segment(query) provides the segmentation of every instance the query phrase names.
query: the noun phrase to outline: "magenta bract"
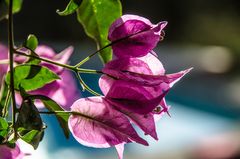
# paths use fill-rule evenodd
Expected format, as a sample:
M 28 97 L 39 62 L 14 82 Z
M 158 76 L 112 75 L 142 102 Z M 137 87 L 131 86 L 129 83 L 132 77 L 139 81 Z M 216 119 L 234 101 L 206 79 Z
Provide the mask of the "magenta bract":
M 155 124 L 154 120 L 153 115 L 156 116 L 152 113 L 144 114 L 134 113 L 134 110 L 133 112 L 128 109 L 125 108 L 125 106 L 121 105 L 121 102 L 120 105 L 117 104 L 112 101 L 113 104 L 118 106 L 115 106 L 118 110 L 130 118 L 132 122 L 139 126 L 145 133 L 147 136 L 148 134 L 151 136 L 155 139 L 157 140 L 158 139 L 155 128 Z M 99 80 L 99 85 L 104 95 L 107 95 L 112 86 L 115 81 L 114 79 L 109 77 L 106 75 L 102 75 L 100 79 Z M 134 105 L 133 106 L 134 108 L 139 109 Z M 156 114 L 157 117 L 161 115 L 157 115 Z M 111 99 L 110 102 L 111 104 Z
M 0 145 L 0 159 L 21 159 L 25 156 L 24 154 L 20 149 L 17 143 L 16 144 L 15 148 L 11 148 L 5 145 Z
M 153 75 L 152 71 L 154 71 L 154 68 L 150 68 L 148 64 L 141 59 L 133 58 L 121 58 L 111 61 L 105 65 L 105 66 L 102 70 L 104 73 L 116 79 L 122 79 L 122 80 L 134 82 L 136 84 L 138 84 L 146 86 L 156 86 L 162 84 L 160 83 L 165 83 L 169 84 L 172 83 L 190 71 L 188 69 L 177 73 L 165 75 L 163 74 L 165 71 L 161 64 L 160 67 L 158 63 L 154 63 L 154 61 L 148 61 L 153 65 L 158 66 L 159 66 L 157 75 Z M 150 55 L 147 55 L 147 58 L 149 58 Z M 159 63 L 161 62 L 158 59 Z M 155 59 L 157 59 L 156 56 Z
M 80 114 L 75 114 L 70 116 L 69 121 L 69 126 L 70 130 L 77 141 L 86 146 L 94 147 L 99 148 L 114 146 L 124 143 L 135 142 L 145 145 L 149 145 L 146 141 L 139 137 L 129 121 L 122 113 L 116 110 L 106 101 L 105 101 L 103 97 L 90 97 L 88 98 L 82 98 L 76 101 L 71 107 L 71 111 L 77 112 Z
M 134 15 L 123 15 L 112 24 L 109 30 L 108 39 L 114 44 L 112 45 L 113 53 L 118 57 L 140 57 L 145 55 L 153 49 L 161 38 L 161 33 L 163 29 L 167 24 L 168 23 L 164 21 L 159 23 L 155 25 L 151 23 L 148 19 Z
M 118 80 L 114 82 L 106 96 L 106 99 L 113 105 L 119 108 L 119 109 L 124 108 L 132 112 L 138 113 L 141 114 L 146 114 L 152 111 L 157 107 L 162 99 L 163 99 L 170 88 L 166 86 L 146 87 L 136 84 L 135 83 L 122 80 Z
M 8 58 L 8 48 L 0 43 L 0 61 L 3 60 L 7 60 Z M 6 74 L 8 66 L 7 64 L 0 64 L 0 84 L 4 75 L 5 74 Z
M 114 105 L 118 107 L 123 107 L 133 112 L 144 114 L 148 113 L 154 110 L 159 104 L 171 87 L 187 73 L 191 70 L 189 69 L 173 74 L 166 75 L 162 74 L 165 71 L 161 64 L 157 72 L 154 67 L 150 68 L 146 59 L 144 62 L 143 57 L 141 59 L 135 58 L 119 58 L 107 63 L 102 71 L 109 76 L 103 76 L 100 80 L 99 84 L 101 89 L 106 96 L 109 101 Z M 159 73 L 154 76 L 152 72 Z M 146 58 L 147 58 L 154 55 L 147 55 Z M 156 64 L 160 63 L 159 59 Z M 112 80 L 107 79 L 112 77 Z M 157 59 L 156 57 L 153 58 Z M 154 61 L 150 62 L 153 63 Z
M 130 118 L 132 122 L 139 126 L 145 133 L 151 135 L 154 139 L 158 139 L 157 138 L 155 127 L 155 121 L 159 119 L 163 114 L 164 112 L 168 112 L 169 107 L 166 103 L 164 98 L 167 93 L 174 84 L 190 71 L 190 69 L 185 70 L 174 74 L 169 74 L 165 75 L 165 70 L 160 62 L 155 55 L 149 53 L 145 56 L 140 58 L 118 58 L 106 64 L 102 71 L 106 74 L 99 79 L 99 85 L 103 93 L 106 97 L 106 100 L 114 106 L 121 112 L 126 115 Z

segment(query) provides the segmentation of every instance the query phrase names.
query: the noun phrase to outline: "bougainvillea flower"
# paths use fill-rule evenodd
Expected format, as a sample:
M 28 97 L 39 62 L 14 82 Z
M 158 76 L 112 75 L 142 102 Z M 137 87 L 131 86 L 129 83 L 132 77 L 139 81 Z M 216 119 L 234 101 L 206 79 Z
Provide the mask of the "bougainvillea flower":
M 106 100 L 113 105 L 120 111 L 126 115 L 147 134 L 151 135 L 154 139 L 158 139 L 155 131 L 155 124 L 154 120 L 158 120 L 164 113 L 169 111 L 169 107 L 166 103 L 164 98 L 166 94 L 173 85 L 175 83 L 183 77 L 190 69 L 173 74 L 165 75 L 165 70 L 161 62 L 157 59 L 156 55 L 149 54 L 140 58 L 120 58 L 112 61 L 106 64 L 103 70 L 106 74 L 101 76 L 99 80 L 99 85 L 103 93 L 106 97 Z
M 116 103 L 115 105 L 120 107 L 120 105 L 134 112 L 139 113 L 145 114 L 150 112 L 158 105 L 169 90 L 173 85 L 175 83 L 189 71 L 189 69 L 173 74 L 163 75 L 153 75 L 152 71 L 144 61 L 140 59 L 134 58 L 120 58 L 107 63 L 102 71 L 110 77 L 115 79 L 106 95 L 107 98 L 112 102 Z M 102 85 L 106 85 L 103 83 L 99 85 L 102 90 Z
M 33 91 L 27 92 L 30 94 L 38 94 L 47 96 L 51 98 L 57 102 L 59 104 L 66 110 L 70 110 L 70 107 L 74 101 L 78 99 L 80 95 L 74 80 L 70 71 L 66 70 L 61 67 L 51 64 L 45 62 L 41 62 L 40 66 L 44 66 L 50 69 L 58 75 L 61 79 L 62 80 L 57 80 L 53 82 L 48 84 L 41 88 Z M 74 48 L 70 47 L 61 52 L 62 53 L 56 54 L 50 47 L 44 46 L 38 46 L 35 51 L 40 57 L 48 58 L 61 63 L 65 64 L 67 63 L 69 58 L 72 53 L 73 49 Z M 21 105 L 21 98 L 19 94 L 16 97 L 17 104 Z M 43 104 L 41 102 L 37 102 L 35 103 L 38 108 L 43 108 Z M 20 60 L 19 58 L 18 61 Z
M 167 24 L 167 22 L 166 21 L 160 22 L 156 25 L 151 23 L 148 19 L 139 16 L 133 15 L 123 15 L 112 24 L 109 30 L 108 39 L 112 42 L 112 46 L 113 52 L 117 57 L 139 57 L 147 55 L 157 44 L 159 40 L 163 38 L 162 31 Z
M 0 43 L 0 61 L 3 60 L 7 60 L 8 58 L 8 51 L 7 47 L 3 45 Z M 8 66 L 7 64 L 0 64 L 0 84 L 4 75 L 5 74 L 6 74 Z
M 155 128 L 154 118 L 153 113 L 144 114 L 133 113 L 133 112 L 128 110 L 123 107 L 117 107 L 119 108 L 118 110 L 130 118 L 132 122 L 139 126 L 145 133 L 145 135 L 149 135 L 153 137 L 153 138 L 157 140 L 158 139 L 157 134 Z M 112 85 L 115 81 L 114 79 L 109 77 L 106 75 L 102 75 L 100 79 L 99 80 L 99 85 L 104 95 L 107 95 Z M 160 115 L 155 115 L 158 116 Z
M 0 145 L 0 159 L 22 159 L 25 155 L 20 149 L 18 143 L 15 144 L 17 145 L 13 148 L 11 148 L 5 145 Z
M 146 114 L 153 111 L 159 104 L 162 99 L 163 99 L 170 88 L 166 84 L 154 87 L 145 87 L 141 85 L 135 84 L 135 83 L 122 80 L 118 80 L 114 82 L 106 96 L 107 100 L 112 104 L 120 109 L 123 107 L 129 110 L 129 111 L 141 114 Z
M 74 114 L 70 116 L 69 121 L 69 128 L 73 135 L 76 140 L 83 145 L 98 148 L 105 148 L 113 146 L 117 146 L 117 150 L 119 153 L 119 157 L 122 156 L 121 153 L 123 150 L 123 145 L 118 145 L 131 142 L 136 142 L 145 145 L 149 145 L 146 141 L 140 137 L 138 135 L 132 126 L 127 117 L 120 112 L 115 109 L 102 97 L 90 97 L 88 98 L 82 98 L 76 101 L 71 107 L 71 111 L 78 112 L 78 114 Z
M 106 64 L 102 71 L 109 76 L 119 80 L 120 79 L 127 81 L 132 82 L 136 84 L 147 86 L 156 86 L 162 84 L 160 83 L 165 83 L 173 85 L 175 83 L 172 83 L 181 77 L 189 71 L 189 70 L 180 71 L 180 72 L 172 74 L 162 74 L 164 70 L 163 68 L 161 74 L 156 75 L 153 75 L 153 74 L 148 65 L 143 60 L 135 58 L 118 58 L 120 59 L 113 60 Z M 162 65 L 158 66 L 162 68 Z

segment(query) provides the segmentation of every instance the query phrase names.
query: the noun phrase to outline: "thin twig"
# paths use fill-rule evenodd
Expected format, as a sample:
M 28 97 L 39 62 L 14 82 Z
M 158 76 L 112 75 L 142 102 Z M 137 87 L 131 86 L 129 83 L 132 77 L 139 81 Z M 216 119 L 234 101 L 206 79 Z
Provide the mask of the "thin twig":
M 2 112 L 2 116 L 5 117 L 7 116 L 8 111 L 8 107 L 9 101 L 11 98 L 11 91 L 12 90 L 8 89 L 7 94 L 4 105 Z M 7 87 L 6 85 L 5 87 Z
M 92 94 L 97 96 L 101 96 L 102 95 L 98 93 L 93 90 L 89 87 L 88 86 L 83 80 L 78 72 L 76 72 L 76 75 L 80 83 L 83 88 L 84 89 L 91 93 Z
M 87 69 L 78 68 L 74 66 L 60 63 L 46 58 L 36 56 L 29 54 L 25 54 L 27 53 L 20 51 L 16 50 L 14 51 L 15 53 L 16 54 L 24 56 L 33 58 L 49 63 L 65 68 L 70 70 L 76 72 L 76 71 L 82 73 L 87 73 L 91 74 L 102 73 L 102 72 L 97 70 Z

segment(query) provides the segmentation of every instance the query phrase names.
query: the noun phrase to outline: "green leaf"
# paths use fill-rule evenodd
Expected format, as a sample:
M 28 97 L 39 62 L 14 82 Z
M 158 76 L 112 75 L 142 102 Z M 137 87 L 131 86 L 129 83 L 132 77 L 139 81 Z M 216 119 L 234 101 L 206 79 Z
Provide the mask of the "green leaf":
M 64 111 L 55 101 L 50 98 L 46 96 L 40 95 L 31 95 L 27 98 L 36 99 L 40 99 L 48 110 L 52 112 L 59 111 Z M 68 119 L 70 115 L 65 113 L 64 114 L 56 113 L 56 117 L 60 125 L 63 130 L 64 134 L 67 137 L 65 138 L 69 138 L 69 132 L 68 123 Z
M 39 143 L 42 139 L 43 135 L 43 132 L 44 128 L 45 128 L 38 110 L 31 99 L 25 99 L 21 105 L 17 119 L 15 125 L 21 138 L 22 139 L 33 146 L 35 150 L 38 147 Z
M 7 3 L 3 0 L 1 0 L 0 3 L 0 20 L 2 20 L 7 17 L 8 13 L 8 7 Z
M 38 45 L 38 40 L 36 36 L 32 34 L 30 34 L 27 39 L 25 43 L 25 46 L 30 49 L 34 51 Z
M 34 57 L 29 57 L 27 61 L 25 62 L 28 64 L 32 64 L 37 65 L 42 61 L 36 58 L 33 58 L 35 57 L 39 57 L 38 54 L 37 54 L 33 51 L 37 48 L 38 44 L 38 40 L 36 36 L 32 34 L 30 34 L 27 39 L 24 43 L 23 46 L 24 46 L 29 49 L 30 49 L 30 55 L 34 56 Z
M 2 140 L 3 142 L 6 137 L 8 133 L 8 123 L 4 118 L 0 117 L 0 145 L 2 142 Z
M 37 108 L 36 107 L 33 102 L 29 99 L 25 99 L 21 105 L 19 112 L 19 114 L 15 125 L 16 125 L 17 128 L 22 127 L 26 129 L 27 130 L 31 130 L 33 129 L 41 131 L 43 127 L 43 123 L 40 115 Z
M 65 9 L 66 10 L 61 11 L 57 10 L 56 12 L 61 16 L 66 16 L 71 14 L 75 12 L 79 6 L 76 2 L 76 0 L 70 0 L 68 4 Z
M 0 20 L 1 20 L 8 17 L 8 10 L 9 0 L 1 0 L 0 3 Z M 21 9 L 23 0 L 13 0 L 13 13 L 18 13 Z
M 5 141 L 8 134 L 8 130 L 6 129 L 4 130 L 0 130 L 0 146 L 1 144 L 2 143 Z
M 9 129 L 8 128 L 8 123 L 4 118 L 0 117 L 0 131 L 3 130 Z
M 98 49 L 99 49 L 109 44 L 109 41 L 107 40 L 108 32 L 110 26 L 114 20 L 120 17 L 122 13 L 122 9 L 120 0 L 83 0 L 80 6 L 77 11 L 78 20 L 83 26 L 87 35 L 95 40 L 97 44 Z M 111 60 L 112 58 L 112 49 L 110 48 L 106 48 L 100 52 L 100 56 L 103 62 L 105 63 Z
M 33 65 L 23 64 L 25 65 L 20 65 L 15 67 L 14 70 L 14 88 L 19 91 L 19 87 L 20 85 L 27 91 L 35 90 L 42 87 L 47 84 L 52 82 L 58 79 L 61 79 L 55 73 L 48 69 L 48 68 L 37 65 Z M 7 73 L 6 78 L 6 82 L 9 86 L 10 82 L 10 73 Z
M 13 10 L 12 8 L 14 14 L 15 13 L 16 13 L 20 11 L 21 9 L 23 0 L 13 0 Z M 5 0 L 7 4 L 8 6 L 9 4 L 9 0 Z
M 32 131 L 29 131 L 23 135 L 20 135 L 20 139 L 21 138 L 23 140 L 28 143 L 32 145 L 35 150 L 36 150 L 44 135 L 44 131 L 34 130 L 30 130 Z M 25 130 L 21 128 L 17 130 L 21 133 L 19 134 L 21 134 L 22 131 L 26 131 Z
M 8 133 L 8 123 L 4 118 L 0 117 L 0 143 L 4 140 Z

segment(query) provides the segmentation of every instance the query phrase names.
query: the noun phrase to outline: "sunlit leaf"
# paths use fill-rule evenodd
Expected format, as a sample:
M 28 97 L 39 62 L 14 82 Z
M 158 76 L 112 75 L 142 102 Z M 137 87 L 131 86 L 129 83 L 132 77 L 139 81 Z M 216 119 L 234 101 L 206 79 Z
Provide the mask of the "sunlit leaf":
M 33 64 L 37 65 L 42 61 L 36 58 L 33 58 L 35 57 L 39 57 L 39 55 L 33 51 L 37 48 L 38 44 L 38 40 L 36 36 L 32 34 L 30 34 L 27 39 L 24 43 L 23 45 L 27 48 L 30 49 L 30 55 L 34 56 L 34 57 L 29 57 L 27 61 L 25 62 L 28 64 Z
M 0 144 L 1 144 L 3 140 L 4 140 L 8 133 L 8 123 L 4 118 L 0 117 Z
M 32 34 L 30 34 L 27 39 L 24 45 L 28 48 L 34 51 L 38 45 L 38 40 L 36 36 Z
M 8 124 L 6 120 L 4 118 L 0 117 L 0 130 L 4 130 L 8 128 Z
M 0 20 L 1 20 L 8 17 L 8 10 L 9 0 L 1 0 L 0 3 Z M 21 9 L 23 1 L 24 0 L 13 0 L 13 10 L 12 8 L 13 13 L 18 13 Z
M 83 0 L 80 6 L 77 11 L 78 19 L 79 21 L 83 26 L 87 35 L 95 40 L 97 44 L 98 49 L 103 47 L 110 43 L 107 39 L 108 31 L 108 30 L 112 22 L 116 19 L 120 17 L 122 13 L 121 4 L 120 0 Z M 103 62 L 105 63 L 111 60 L 112 58 L 112 52 L 111 48 L 108 47 L 100 52 L 100 56 Z
M 16 13 L 20 11 L 22 6 L 23 0 L 13 0 L 13 13 Z M 8 4 L 9 2 L 9 0 L 5 0 L 7 1 Z
M 21 87 L 22 87 L 27 91 L 34 90 L 43 87 L 43 86 L 56 80 L 59 79 L 58 75 L 55 74 L 55 73 L 48 69 L 48 68 L 36 65 L 30 65 L 26 64 L 24 65 L 20 65 L 15 67 L 14 70 L 14 86 L 16 90 L 19 90 L 19 86 L 21 83 Z M 10 82 L 10 74 L 9 72 L 6 76 L 6 82 L 9 86 Z
M 71 14 L 75 12 L 79 6 L 77 0 L 70 0 L 68 4 L 64 10 L 62 11 L 57 10 L 57 13 L 61 16 L 66 16 Z

